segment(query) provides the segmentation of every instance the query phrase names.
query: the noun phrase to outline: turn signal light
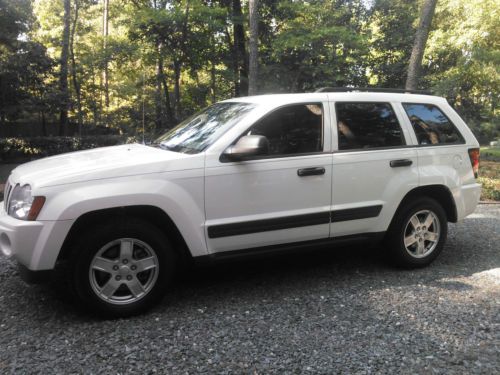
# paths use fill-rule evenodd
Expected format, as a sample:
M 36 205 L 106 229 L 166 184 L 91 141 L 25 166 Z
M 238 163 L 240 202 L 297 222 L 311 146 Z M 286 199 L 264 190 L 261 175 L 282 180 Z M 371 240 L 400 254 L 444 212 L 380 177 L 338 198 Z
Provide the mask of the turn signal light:
M 30 221 L 35 221 L 38 216 L 45 202 L 45 197 L 41 196 L 35 196 L 29 212 L 28 215 L 27 220 Z

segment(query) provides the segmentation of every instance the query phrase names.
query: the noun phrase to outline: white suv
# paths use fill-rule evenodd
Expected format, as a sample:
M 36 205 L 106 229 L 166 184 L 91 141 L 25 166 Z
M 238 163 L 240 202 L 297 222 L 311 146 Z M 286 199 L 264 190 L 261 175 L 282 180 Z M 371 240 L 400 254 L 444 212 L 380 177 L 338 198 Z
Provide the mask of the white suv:
M 125 316 L 142 311 L 160 297 L 183 259 L 214 260 L 281 251 L 329 242 L 333 247 L 347 241 L 384 240 L 384 250 L 401 266 L 416 267 L 429 264 L 441 251 L 447 235 L 447 222 L 456 222 L 474 211 L 480 196 L 480 185 L 476 182 L 479 160 L 479 144 L 464 122 L 443 98 L 419 94 L 357 91 L 255 96 L 233 99 L 215 104 L 188 119 L 150 145 L 135 144 L 103 148 L 51 157 L 21 165 L 13 171 L 8 180 L 0 213 L 0 247 L 3 253 L 16 259 L 25 280 L 38 281 L 61 264 L 69 266 L 69 283 L 82 303 L 94 311 L 116 316 Z

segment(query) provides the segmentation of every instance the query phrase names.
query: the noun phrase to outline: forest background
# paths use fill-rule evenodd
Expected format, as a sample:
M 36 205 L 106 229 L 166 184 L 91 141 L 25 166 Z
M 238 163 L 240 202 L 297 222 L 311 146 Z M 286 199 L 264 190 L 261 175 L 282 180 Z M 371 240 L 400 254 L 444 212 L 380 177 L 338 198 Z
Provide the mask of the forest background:
M 253 93 L 310 92 L 325 86 L 404 88 L 410 59 L 424 1 L 390 0 L 157 0 L 0 0 L 0 154 L 5 156 L 13 153 L 52 154 L 62 150 L 141 139 L 144 131 L 149 139 L 163 132 L 191 114 L 214 102 L 236 96 L 246 96 L 250 87 Z M 496 0 L 438 0 L 422 60 L 418 88 L 431 90 L 436 94 L 446 97 L 466 121 L 483 144 L 500 137 L 499 93 L 500 79 L 500 3 Z M 253 43 L 258 72 L 248 77 Z M 249 13 L 252 3 L 256 37 L 251 39 Z

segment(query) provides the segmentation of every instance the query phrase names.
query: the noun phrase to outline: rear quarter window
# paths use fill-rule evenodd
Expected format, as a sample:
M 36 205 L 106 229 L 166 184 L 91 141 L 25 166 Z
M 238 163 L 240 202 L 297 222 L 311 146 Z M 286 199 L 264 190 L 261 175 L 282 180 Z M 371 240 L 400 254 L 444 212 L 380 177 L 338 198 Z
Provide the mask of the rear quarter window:
M 403 106 L 415 132 L 419 145 L 461 144 L 465 143 L 464 138 L 452 122 L 436 105 L 430 104 L 403 103 Z

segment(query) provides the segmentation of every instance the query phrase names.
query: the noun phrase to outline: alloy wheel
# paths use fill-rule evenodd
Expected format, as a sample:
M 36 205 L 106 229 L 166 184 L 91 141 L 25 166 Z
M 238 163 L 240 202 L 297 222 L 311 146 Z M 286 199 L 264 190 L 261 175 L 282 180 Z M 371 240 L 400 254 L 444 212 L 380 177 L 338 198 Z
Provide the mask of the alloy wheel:
M 103 300 L 109 303 L 120 305 L 129 304 L 133 303 L 141 299 L 149 293 L 154 286 L 157 280 L 159 271 L 159 262 L 155 251 L 146 243 L 137 239 L 129 238 L 121 238 L 108 243 L 99 250 L 93 258 L 90 264 L 89 273 L 89 278 L 91 286 L 96 295 Z
M 411 216 L 405 227 L 404 234 L 404 245 L 406 250 L 412 257 L 419 258 L 424 258 L 434 251 L 438 244 L 440 237 L 440 223 L 436 214 L 429 210 L 421 210 Z

